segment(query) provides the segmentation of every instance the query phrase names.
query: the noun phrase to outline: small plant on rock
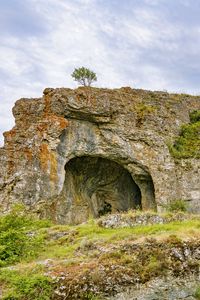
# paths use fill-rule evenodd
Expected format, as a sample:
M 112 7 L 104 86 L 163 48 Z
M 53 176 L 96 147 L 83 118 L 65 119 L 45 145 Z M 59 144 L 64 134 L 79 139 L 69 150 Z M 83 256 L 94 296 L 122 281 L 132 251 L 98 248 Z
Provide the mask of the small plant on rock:
M 177 199 L 179 200 L 175 200 L 169 203 L 167 207 L 167 210 L 171 212 L 186 212 L 188 207 L 187 203 L 183 200 L 181 199 Z
M 91 86 L 91 84 L 95 81 L 97 81 L 97 78 L 96 73 L 84 67 L 80 67 L 82 68 L 75 68 L 75 69 L 71 75 L 73 79 L 79 83 L 84 86 Z

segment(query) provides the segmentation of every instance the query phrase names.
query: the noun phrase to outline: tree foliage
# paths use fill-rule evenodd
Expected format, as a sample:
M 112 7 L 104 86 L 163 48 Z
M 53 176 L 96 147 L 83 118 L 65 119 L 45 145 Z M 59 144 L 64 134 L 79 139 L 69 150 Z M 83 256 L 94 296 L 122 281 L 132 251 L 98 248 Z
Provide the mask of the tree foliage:
M 81 85 L 86 86 L 91 86 L 92 82 L 97 81 L 97 78 L 96 73 L 84 67 L 80 67 L 82 68 L 75 68 L 75 69 L 71 75 L 73 79 L 81 84 Z

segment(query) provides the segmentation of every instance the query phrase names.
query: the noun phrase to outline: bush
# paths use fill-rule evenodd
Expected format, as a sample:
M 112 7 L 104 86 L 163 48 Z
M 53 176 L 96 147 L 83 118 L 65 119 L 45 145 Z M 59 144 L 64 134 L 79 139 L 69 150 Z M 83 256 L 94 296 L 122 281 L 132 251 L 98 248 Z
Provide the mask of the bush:
M 43 236 L 38 234 L 35 230 L 41 227 L 46 227 L 51 224 L 47 221 L 40 221 L 35 219 L 30 215 L 25 212 L 21 206 L 15 206 L 9 214 L 0 217 L 0 266 L 5 266 L 19 261 L 23 258 L 27 258 L 35 255 L 41 248 L 43 244 Z
M 187 203 L 183 200 L 179 199 L 180 200 L 175 200 L 168 204 L 167 209 L 168 211 L 173 212 L 186 212 L 188 207 Z
M 183 125 L 181 129 L 180 135 L 173 145 L 169 145 L 169 149 L 172 155 L 176 158 L 189 158 L 191 157 L 200 158 L 200 110 L 198 110 L 191 113 L 190 112 L 190 117 L 191 123 Z
M 200 121 L 200 110 L 196 110 L 190 113 L 190 119 L 191 123 L 195 123 Z
M 96 74 L 92 71 L 84 67 L 80 67 L 82 68 L 75 69 L 71 75 L 73 79 L 81 84 L 81 85 L 85 86 L 89 86 L 93 83 L 91 82 L 97 81 L 97 79 Z
M 52 280 L 48 277 L 44 275 L 40 274 L 28 273 L 23 275 L 16 271 L 12 271 L 6 270 L 0 273 L 0 281 L 6 285 L 7 291 L 3 295 L 2 299 L 5 300 L 47 300 L 51 299 L 51 297 L 53 293 L 53 287 Z

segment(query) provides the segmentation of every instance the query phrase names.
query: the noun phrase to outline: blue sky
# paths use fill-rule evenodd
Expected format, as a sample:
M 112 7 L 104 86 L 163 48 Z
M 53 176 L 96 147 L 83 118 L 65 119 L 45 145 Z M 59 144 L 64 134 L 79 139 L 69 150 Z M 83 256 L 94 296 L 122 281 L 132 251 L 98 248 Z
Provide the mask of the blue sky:
M 14 124 L 11 110 L 15 101 L 22 97 L 41 97 L 44 87 L 77 87 L 70 75 L 75 67 L 84 66 L 89 67 L 97 73 L 98 80 L 95 86 L 102 87 L 115 87 L 128 86 L 153 90 L 166 90 L 174 92 L 185 92 L 200 95 L 200 0 L 49 0 L 0 0 L 0 55 L 1 59 L 0 70 L 0 145 L 3 141 L 2 132 L 10 129 Z

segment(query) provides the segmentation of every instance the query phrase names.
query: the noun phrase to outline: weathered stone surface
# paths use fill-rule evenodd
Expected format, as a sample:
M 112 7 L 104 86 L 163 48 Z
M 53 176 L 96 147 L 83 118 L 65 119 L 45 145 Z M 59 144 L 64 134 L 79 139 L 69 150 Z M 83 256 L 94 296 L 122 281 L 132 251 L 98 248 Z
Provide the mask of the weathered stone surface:
M 103 208 L 104 204 L 91 208 L 91 203 L 103 203 L 101 189 L 109 195 L 105 201 L 115 210 L 119 210 L 122 193 L 123 182 L 119 183 L 117 178 L 118 174 L 111 174 L 121 172 L 130 178 L 129 190 L 135 195 L 132 203 L 124 204 L 125 209 L 133 207 L 139 204 L 143 209 L 156 208 L 160 211 L 167 202 L 176 199 L 184 199 L 190 203 L 190 209 L 194 211 L 200 211 L 200 161 L 196 159 L 191 159 L 175 161 L 171 156 L 166 143 L 174 140 L 178 134 L 182 124 L 189 122 L 189 112 L 196 109 L 200 109 L 200 97 L 170 94 L 162 92 L 151 92 L 126 88 L 112 90 L 91 88 L 65 89 L 48 89 L 44 91 L 43 97 L 38 99 L 21 99 L 17 101 L 13 110 L 16 124 L 14 128 L 4 134 L 6 144 L 0 150 L 1 171 L 0 176 L 0 198 L 2 210 L 6 211 L 12 203 L 22 202 L 42 216 L 49 216 L 59 223 L 82 222 L 91 214 L 98 215 L 97 210 Z M 95 176 L 91 169 L 95 169 L 99 179 L 95 189 L 88 193 L 90 182 L 95 182 Z M 87 170 L 87 157 L 92 157 L 93 164 L 84 175 L 83 169 Z M 78 192 L 79 187 L 84 185 L 86 179 L 85 191 Z M 79 163 L 75 163 L 69 170 L 69 166 L 79 157 Z M 112 177 L 114 181 L 111 185 L 106 180 Z M 74 171 L 78 165 L 81 169 L 78 174 Z M 110 203 L 108 198 L 115 199 L 116 204 Z M 104 183 L 104 189 L 100 188 L 102 179 Z M 98 158 L 102 160 L 99 165 Z M 122 186 L 118 189 L 113 187 Z
M 189 300 L 193 300 L 198 299 L 194 295 L 199 283 L 199 278 L 194 276 L 184 278 L 176 278 L 172 277 L 164 278 L 157 278 L 147 283 L 132 287 L 127 288 L 124 292 L 118 294 L 113 297 L 107 298 L 105 299 L 116 300 L 173 300 L 182 300 L 186 299 Z
M 195 215 L 189 214 L 185 214 L 181 212 L 170 214 L 160 214 L 153 212 L 143 212 L 135 213 L 128 211 L 129 212 L 114 214 L 109 214 L 105 215 L 101 218 L 98 221 L 98 225 L 102 227 L 109 228 L 117 228 L 130 227 L 134 227 L 144 225 L 160 224 L 164 224 L 172 222 L 183 221 L 194 218 L 197 216 Z

